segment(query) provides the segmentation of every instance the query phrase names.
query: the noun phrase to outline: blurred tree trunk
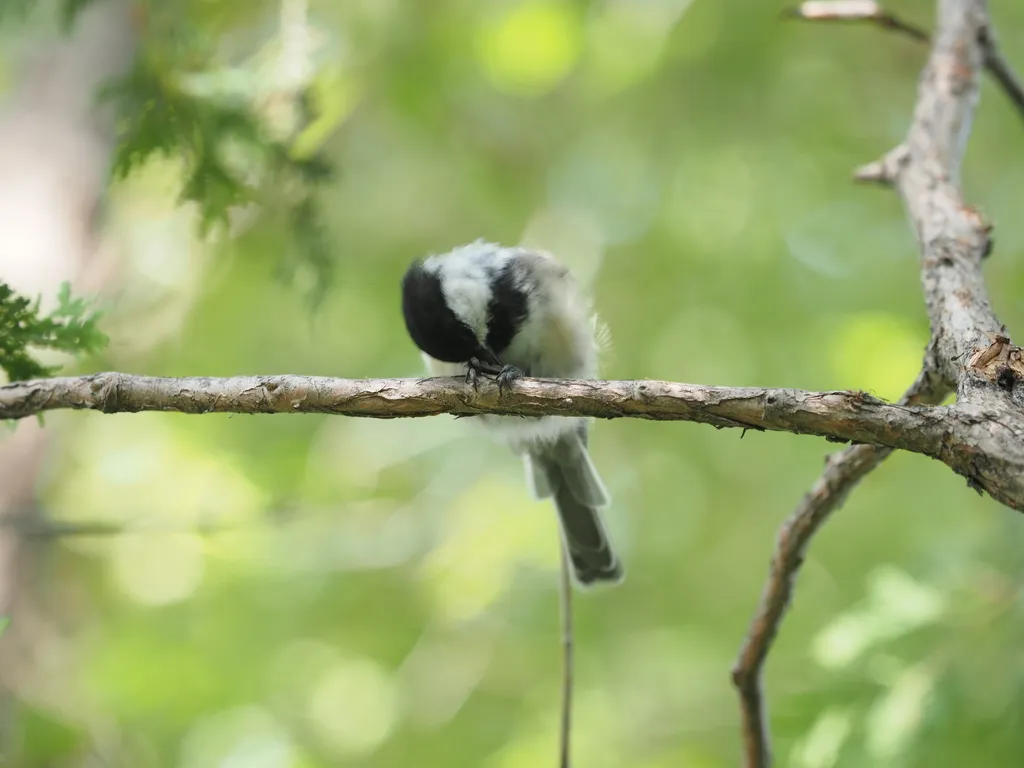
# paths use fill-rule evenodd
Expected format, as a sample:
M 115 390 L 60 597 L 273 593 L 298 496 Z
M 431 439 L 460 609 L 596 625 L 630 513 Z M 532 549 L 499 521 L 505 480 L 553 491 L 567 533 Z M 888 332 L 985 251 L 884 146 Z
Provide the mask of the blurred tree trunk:
M 14 85 L 0 111 L 0 277 L 24 295 L 42 295 L 44 304 L 52 302 L 60 284 L 67 279 L 82 294 L 108 291 L 116 277 L 116 256 L 104 245 L 100 228 L 102 206 L 115 139 L 114 117 L 95 103 L 96 88 L 109 78 L 128 71 L 134 56 L 140 21 L 130 0 L 97 0 L 81 13 L 68 36 L 57 32 L 56 10 L 49 2 L 35 12 L 50 14 L 52 35 L 15 64 Z M 28 419 L 14 432 L 0 436 L 0 590 L 0 613 L 11 619 L 0 646 L 0 703 L 7 709 L 33 678 L 33 672 L 58 658 L 50 652 L 60 639 L 56 627 L 37 601 L 39 579 L 33 578 L 45 539 L 31 539 L 18 532 L 39 512 L 35 500 L 39 476 L 53 444 L 61 438 L 60 426 L 51 423 L 45 431 Z M 45 686 L 33 686 L 31 696 L 47 699 L 47 704 L 60 710 L 59 684 L 66 676 L 45 676 L 52 681 Z M 0 763 L 4 756 L 5 734 L 0 730 Z

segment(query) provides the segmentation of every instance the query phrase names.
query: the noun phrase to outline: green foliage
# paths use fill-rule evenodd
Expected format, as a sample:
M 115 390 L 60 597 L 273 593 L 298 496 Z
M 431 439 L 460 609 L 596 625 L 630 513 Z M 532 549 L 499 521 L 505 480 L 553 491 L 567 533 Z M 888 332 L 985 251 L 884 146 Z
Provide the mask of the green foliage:
M 293 158 L 285 144 L 269 138 L 258 115 L 246 106 L 231 100 L 195 95 L 183 88 L 178 80 L 159 66 L 155 59 L 142 56 L 128 75 L 105 86 L 99 97 L 115 104 L 120 120 L 120 139 L 113 166 L 114 174 L 122 179 L 155 155 L 182 158 L 186 170 L 180 198 L 199 206 L 201 232 L 206 235 L 217 225 L 227 226 L 232 208 L 249 203 L 261 204 L 271 212 L 283 210 L 294 229 L 295 256 L 314 270 L 316 280 L 310 296 L 315 305 L 321 300 L 331 275 L 331 260 L 321 238 L 315 235 L 321 228 L 310 188 L 331 178 L 331 168 L 322 157 Z
M 88 732 L 43 709 L 19 701 L 10 713 L 14 732 L 18 734 L 5 751 L 4 757 L 12 761 L 6 765 L 41 766 L 45 765 L 60 766 L 73 765 L 76 757 L 89 748 L 89 736 Z
M 58 15 L 61 26 L 65 30 L 70 30 L 81 12 L 98 0 L 61 0 L 58 9 Z M 21 19 L 28 15 L 37 4 L 39 0 L 3 0 L 0 4 L 0 23 L 10 17 L 16 20 Z
M 322 197 L 307 194 L 322 166 L 297 164 L 298 145 L 268 141 L 256 116 L 250 129 L 231 122 L 254 99 L 197 96 L 187 73 L 215 71 L 210 41 L 226 30 L 247 45 L 274 25 L 253 20 L 259 0 L 151 0 L 162 27 L 146 34 L 147 73 L 132 73 L 140 90 L 193 114 L 171 126 L 133 113 L 139 97 L 121 105 L 122 127 L 159 157 L 187 158 L 185 187 L 206 155 L 228 178 L 196 182 L 199 197 L 241 188 L 259 215 L 219 258 L 161 272 L 161 248 L 130 260 L 169 282 L 149 305 L 153 284 L 128 271 L 127 342 L 106 353 L 111 368 L 157 375 L 226 375 L 274 372 L 351 376 L 415 376 L 421 368 L 397 307 L 397 282 L 410 259 L 478 238 L 536 242 L 573 262 L 613 334 L 604 376 L 898 393 L 913 378 L 928 337 L 913 236 L 895 194 L 850 185 L 849 171 L 900 140 L 926 50 L 868 28 L 780 24 L 757 2 L 588 3 L 574 2 L 310 2 L 319 33 L 344 42 L 345 51 L 316 74 L 325 126 L 309 143 L 340 168 Z M 59 762 L 68 737 L 31 722 L 22 749 L 0 759 L 31 768 L 103 757 L 110 765 L 445 766 L 524 768 L 551 763 L 558 717 L 557 528 L 550 505 L 529 500 L 516 459 L 448 417 L 387 422 L 319 416 L 149 415 L 70 414 L 37 486 L 40 506 L 59 521 L 129 528 L 129 533 L 47 542 L 45 568 L 24 584 L 25 600 L 53 611 L 62 632 L 53 665 L 37 671 L 47 717 L 100 725 L 97 755 Z M 1024 523 L 935 462 L 898 452 L 859 486 L 810 547 L 790 611 L 767 664 L 765 687 L 778 765 L 793 768 L 1019 766 L 1024 749 L 1023 565 Z M 592 454 L 615 499 L 607 517 L 629 571 L 624 585 L 577 598 L 575 763 L 593 768 L 734 767 L 741 762 L 737 706 L 728 673 L 760 592 L 779 526 L 814 481 L 831 446 L 813 437 L 615 420 L 595 424 Z M 1024 177 L 1008 159 L 1021 144 L 1020 120 L 988 84 L 964 169 L 968 197 L 1000 223 L 999 250 L 986 266 L 992 302 L 1011 330 L 1024 328 L 1024 243 L 1018 223 Z M 313 326 L 282 276 L 306 288 L 311 253 L 339 272 Z M 1001 40 L 1024 32 L 1024 3 L 992 3 Z M 185 532 L 210 518 L 238 529 L 207 538 Z M 907 0 L 907 17 L 928 24 L 934 0 Z M 146 343 L 150 327 L 173 335 L 171 343 Z M 131 242 L 165 236 L 159 225 Z
M 0 20 L 5 20 L 9 17 L 23 17 L 35 6 L 35 0 L 8 0 L 0 5 Z
M 97 0 L 63 0 L 60 7 L 60 18 L 63 28 L 67 30 L 71 28 L 76 20 L 78 15 L 88 6 Z
M 112 169 L 115 178 L 125 178 L 155 155 L 180 159 L 185 167 L 180 199 L 198 206 L 200 232 L 205 236 L 218 226 L 227 226 L 231 209 L 250 204 L 260 206 L 269 217 L 279 216 L 290 229 L 289 247 L 282 253 L 280 275 L 289 276 L 303 265 L 314 275 L 306 294 L 313 307 L 321 302 L 331 282 L 333 257 L 324 242 L 318 207 L 313 197 L 317 188 L 332 178 L 331 166 L 321 154 L 301 155 L 289 143 L 269 136 L 261 116 L 250 106 L 251 94 L 226 96 L 192 93 L 185 83 L 188 76 L 216 71 L 217 27 L 267 11 L 255 2 L 242 6 L 195 4 L 188 0 L 162 0 L 145 3 L 146 35 L 133 70 L 101 87 L 98 99 L 111 105 L 118 120 L 119 138 Z M 96 0 L 61 0 L 56 12 L 65 31 L 71 29 L 79 13 Z M 6 0 L 0 3 L 0 19 L 23 17 L 36 5 L 35 0 Z M 309 96 L 301 95 L 302 119 L 307 124 L 318 118 Z
M 115 102 L 120 116 L 120 140 L 113 164 L 114 174 L 122 179 L 155 154 L 183 157 L 186 167 L 186 179 L 182 191 L 182 200 L 197 203 L 201 211 L 201 227 L 205 233 L 216 223 L 226 223 L 231 206 L 252 200 L 251 193 L 241 176 L 229 169 L 220 151 L 224 143 L 235 139 L 251 146 L 259 146 L 261 138 L 259 125 L 251 114 L 240 108 L 194 97 L 180 90 L 169 76 L 158 70 L 146 58 L 141 58 L 130 73 L 102 89 L 101 98 Z
M 0 281 L 0 367 L 12 381 L 52 376 L 60 366 L 45 366 L 32 357 L 31 348 L 48 349 L 75 354 L 93 353 L 104 347 L 108 340 L 97 324 L 102 313 L 91 308 L 87 300 L 71 297 L 69 283 L 63 283 L 58 295 L 58 306 L 47 316 L 40 316 L 40 299 L 33 300 L 18 294 L 6 283 Z

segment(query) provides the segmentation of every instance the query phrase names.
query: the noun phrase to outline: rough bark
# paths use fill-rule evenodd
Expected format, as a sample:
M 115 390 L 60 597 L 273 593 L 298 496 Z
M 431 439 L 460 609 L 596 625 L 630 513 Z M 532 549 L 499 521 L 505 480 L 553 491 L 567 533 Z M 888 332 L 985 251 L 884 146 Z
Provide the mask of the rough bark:
M 947 410 L 976 423 L 987 422 L 989 438 L 961 444 L 969 483 L 1020 510 L 1017 482 L 990 484 L 995 475 L 1015 472 L 1002 460 L 1019 451 L 1024 430 L 1023 394 L 1019 385 L 1024 369 L 1021 350 L 1012 344 L 990 306 L 981 267 L 992 248 L 991 227 L 963 201 L 959 187 L 959 170 L 979 95 L 980 72 L 985 68 L 1024 117 L 1024 87 L 999 51 L 989 24 L 985 0 L 938 0 L 938 28 L 927 65 L 921 75 L 912 124 L 905 141 L 882 159 L 859 170 L 855 178 L 897 187 L 920 247 L 922 284 L 932 335 L 920 375 L 900 402 L 940 403 L 951 390 L 957 392 L 957 405 Z M 762 687 L 762 670 L 791 599 L 796 575 L 812 538 L 852 489 L 890 454 L 891 447 L 855 446 L 829 458 L 826 469 L 781 529 L 762 597 L 734 667 L 733 680 L 740 697 L 745 766 L 763 768 L 772 764 L 769 724 Z M 809 20 L 871 22 L 928 43 L 929 34 L 889 13 L 873 0 L 826 0 L 801 4 L 793 14 Z M 945 444 L 959 441 L 952 426 Z
M 1009 506 L 1024 510 L 1024 423 L 1018 413 L 1016 421 L 968 402 L 949 407 L 922 407 L 887 403 L 862 392 L 810 392 L 788 389 L 717 387 L 654 381 L 551 381 L 524 378 L 502 397 L 493 384 L 485 383 L 477 390 L 457 379 L 378 379 L 354 380 L 284 375 L 224 378 L 159 378 L 104 372 L 88 376 L 19 382 L 0 387 L 0 418 L 16 419 L 56 409 L 88 409 L 111 413 L 150 411 L 175 411 L 185 413 L 320 413 L 375 418 L 423 417 L 446 413 L 464 417 L 487 413 L 526 416 L 578 416 L 704 422 L 714 426 L 811 434 L 843 442 L 865 443 L 916 452 L 938 459 Z

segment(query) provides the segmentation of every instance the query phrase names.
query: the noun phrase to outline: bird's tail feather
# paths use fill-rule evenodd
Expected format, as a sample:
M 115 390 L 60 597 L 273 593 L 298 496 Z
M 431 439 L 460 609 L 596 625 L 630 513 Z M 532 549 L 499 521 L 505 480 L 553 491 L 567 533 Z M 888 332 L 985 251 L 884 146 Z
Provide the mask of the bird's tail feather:
M 608 494 L 592 462 L 580 436 L 574 433 L 562 437 L 552 445 L 536 448 L 525 456 L 528 480 L 534 496 L 538 498 L 553 498 L 558 512 L 565 543 L 576 579 L 581 585 L 589 585 L 597 581 L 618 582 L 623 578 L 623 569 L 612 548 L 599 508 L 609 503 Z

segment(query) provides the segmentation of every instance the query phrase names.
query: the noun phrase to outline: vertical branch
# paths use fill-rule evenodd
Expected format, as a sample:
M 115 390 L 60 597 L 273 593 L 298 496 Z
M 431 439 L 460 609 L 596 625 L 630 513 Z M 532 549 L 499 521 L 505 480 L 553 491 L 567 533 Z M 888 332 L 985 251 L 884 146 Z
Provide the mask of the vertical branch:
M 560 768 L 570 767 L 573 685 L 573 664 L 574 660 L 573 647 L 572 582 L 570 566 L 564 543 L 560 542 L 560 575 L 559 582 L 561 617 L 562 677 L 560 730 L 560 755 L 559 764 Z
M 987 299 L 980 266 L 991 245 L 986 225 L 976 213 L 964 205 L 958 188 L 960 165 L 979 96 L 978 73 L 988 67 L 1015 103 L 1019 83 L 999 57 L 988 21 L 986 0 L 938 0 L 938 26 L 929 60 L 920 77 L 912 124 L 905 141 L 881 160 L 857 171 L 856 179 L 894 184 L 900 193 L 921 248 L 921 272 L 932 337 L 921 375 L 902 398 L 901 403 L 935 403 L 956 386 L 959 401 L 992 397 L 985 383 L 969 379 L 966 360 L 1001 328 Z M 732 673 L 740 698 L 747 768 L 765 768 L 772 763 L 769 728 L 761 681 L 763 667 L 792 595 L 795 579 L 810 540 L 855 485 L 890 454 L 889 448 L 855 446 L 832 458 L 822 476 L 781 529 L 763 596 Z M 802 7 L 805 18 L 858 18 L 879 21 L 880 7 L 874 2 L 835 2 L 805 3 Z M 967 476 L 976 483 L 974 470 Z
M 1003 56 L 996 41 L 995 34 L 991 27 L 984 27 L 982 34 L 981 43 L 983 50 L 986 70 L 991 74 L 1012 104 L 1023 117 L 1024 115 L 1024 84 Z

